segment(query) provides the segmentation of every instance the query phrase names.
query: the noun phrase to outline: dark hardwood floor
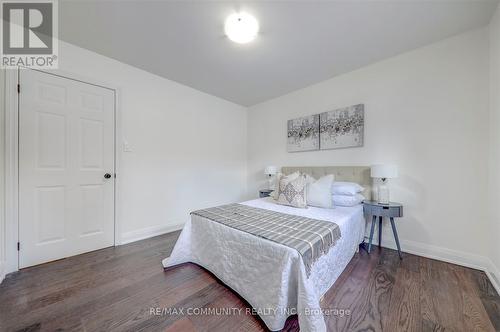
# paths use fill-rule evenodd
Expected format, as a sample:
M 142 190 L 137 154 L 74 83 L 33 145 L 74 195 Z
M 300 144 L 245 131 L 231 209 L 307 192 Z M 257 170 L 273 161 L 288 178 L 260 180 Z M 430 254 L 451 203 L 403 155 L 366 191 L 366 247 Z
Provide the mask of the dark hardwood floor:
M 258 317 L 246 313 L 247 303 L 203 269 L 193 264 L 186 264 L 163 272 L 160 261 L 170 253 L 178 235 L 177 232 L 123 246 L 101 250 L 26 269 L 8 276 L 0 287 L 0 330 L 5 331 L 194 331 L 265 331 L 265 326 Z M 330 331 L 500 331 L 500 298 L 483 272 L 407 254 L 402 262 L 395 251 L 376 248 L 369 256 L 364 250 L 356 255 L 322 302 L 323 309 L 344 310 L 343 314 L 332 310 L 326 321 Z M 152 314 L 152 308 L 212 308 L 242 308 L 241 314 L 217 316 L 213 315 L 189 315 L 178 312 Z M 297 317 L 290 317 L 284 330 L 298 331 Z

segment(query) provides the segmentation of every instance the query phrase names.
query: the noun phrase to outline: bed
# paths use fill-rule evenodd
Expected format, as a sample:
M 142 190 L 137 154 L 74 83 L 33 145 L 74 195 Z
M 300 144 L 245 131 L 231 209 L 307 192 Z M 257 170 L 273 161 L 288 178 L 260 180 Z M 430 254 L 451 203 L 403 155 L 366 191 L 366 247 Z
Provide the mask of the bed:
M 192 262 L 207 269 L 246 300 L 253 307 L 253 312 L 259 315 L 270 330 L 282 330 L 289 315 L 298 314 L 301 331 L 327 331 L 319 300 L 330 289 L 352 258 L 364 238 L 365 224 L 362 205 L 329 209 L 311 207 L 301 209 L 275 204 L 271 197 L 242 202 L 241 204 L 248 206 L 321 220 L 335 222 L 340 228 L 341 236 L 335 245 L 312 265 L 310 273 L 306 273 L 302 258 L 296 250 L 282 245 L 195 215 L 185 225 L 170 257 L 162 260 L 165 268 L 188 262 Z M 355 166 L 329 167 L 282 167 L 282 173 L 290 174 L 298 170 L 318 178 L 327 174 L 335 174 L 336 181 L 344 181 L 357 182 L 366 188 L 364 194 L 367 199 L 371 199 L 371 180 L 369 174 L 369 167 Z

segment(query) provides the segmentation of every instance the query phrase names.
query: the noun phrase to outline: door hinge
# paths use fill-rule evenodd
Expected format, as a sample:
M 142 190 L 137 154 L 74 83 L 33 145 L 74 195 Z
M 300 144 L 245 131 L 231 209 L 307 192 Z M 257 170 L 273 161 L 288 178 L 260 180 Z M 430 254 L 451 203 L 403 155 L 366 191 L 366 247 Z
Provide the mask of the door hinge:
M 20 251 L 20 242 L 17 242 L 17 250 Z
M 20 92 L 20 84 L 17 84 L 17 91 L 19 95 Z
M 115 172 L 114 174 L 114 178 L 118 177 L 117 176 Z

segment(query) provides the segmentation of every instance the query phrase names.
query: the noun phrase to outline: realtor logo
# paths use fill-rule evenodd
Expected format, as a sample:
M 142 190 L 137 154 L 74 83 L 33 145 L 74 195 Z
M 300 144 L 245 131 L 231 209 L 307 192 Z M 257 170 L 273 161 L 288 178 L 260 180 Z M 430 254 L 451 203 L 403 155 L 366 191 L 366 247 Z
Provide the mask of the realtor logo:
M 57 4 L 56 0 L 52 0 L 38 1 L 34 0 L 28 1 L 5 1 L 1 1 L 2 15 L 2 36 L 1 67 L 12 68 L 21 67 L 42 68 L 57 69 Z

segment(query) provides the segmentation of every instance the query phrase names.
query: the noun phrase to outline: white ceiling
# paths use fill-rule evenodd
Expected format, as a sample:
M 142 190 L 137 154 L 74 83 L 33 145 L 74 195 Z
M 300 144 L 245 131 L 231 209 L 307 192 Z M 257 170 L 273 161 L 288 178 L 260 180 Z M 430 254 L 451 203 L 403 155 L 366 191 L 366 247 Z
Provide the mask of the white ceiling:
M 377 61 L 445 38 L 487 24 L 497 4 L 497 0 L 422 0 L 363 1 L 239 2 L 201 1 L 60 1 L 59 32 L 61 39 L 191 87 L 245 106 L 249 106 L 290 92 Z M 234 44 L 223 35 L 223 24 L 226 17 L 236 10 L 244 10 L 256 16 L 262 29 L 256 40 L 246 45 Z

